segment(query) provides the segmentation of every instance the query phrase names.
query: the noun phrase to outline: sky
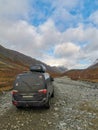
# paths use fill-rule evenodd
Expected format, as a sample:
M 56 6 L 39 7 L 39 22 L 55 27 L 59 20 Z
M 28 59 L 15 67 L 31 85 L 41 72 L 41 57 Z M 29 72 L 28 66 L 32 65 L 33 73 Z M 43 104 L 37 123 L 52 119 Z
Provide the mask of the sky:
M 24 54 L 41 61 L 49 65 L 54 66 L 64 66 L 69 69 L 82 69 L 87 67 L 93 63 L 97 58 L 98 60 L 98 0 L 0 0 L 0 44 L 5 47 L 14 50 L 18 51 Z

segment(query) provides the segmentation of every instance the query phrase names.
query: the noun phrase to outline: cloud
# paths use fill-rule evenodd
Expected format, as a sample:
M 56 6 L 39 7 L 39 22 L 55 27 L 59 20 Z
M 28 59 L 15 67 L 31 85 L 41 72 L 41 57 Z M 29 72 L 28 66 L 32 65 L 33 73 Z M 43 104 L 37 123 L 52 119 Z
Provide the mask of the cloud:
M 80 49 L 81 48 L 73 43 L 69 42 L 67 43 L 60 44 L 55 47 L 54 54 L 59 57 L 61 57 L 65 58 L 63 57 L 67 58 L 68 56 L 68 60 L 70 58 L 76 58 L 79 52 Z
M 55 1 L 49 0 L 52 1 L 52 6 L 55 8 L 67 8 L 65 9 L 69 10 L 76 7 L 78 5 L 79 1 L 77 0 L 69 0 L 71 1 L 67 0 L 65 1 L 57 0 Z
M 11 49 L 13 49 L 21 52 L 25 54 L 33 57 L 43 61 L 44 62 L 51 65 L 64 65 L 68 67 L 68 68 L 72 68 L 81 66 L 82 67 L 86 66 L 88 64 L 84 64 L 80 63 L 80 60 L 94 61 L 98 54 L 97 47 L 98 49 L 98 43 L 97 45 L 98 37 L 98 31 L 96 28 L 92 27 L 84 28 L 84 26 L 82 25 L 80 25 L 76 28 L 70 28 L 68 29 L 64 32 L 60 32 L 56 27 L 54 23 L 51 19 L 49 19 L 43 24 L 37 27 L 34 26 L 25 21 L 21 20 L 13 23 L 5 23 L 0 22 L 1 29 L 0 30 L 0 40 L 3 45 Z
M 0 40 L 3 45 L 4 43 L 4 46 L 9 47 L 9 48 L 17 50 L 23 53 L 31 56 L 36 58 L 42 55 L 43 55 L 43 53 L 49 50 L 52 46 L 53 45 L 57 44 L 59 40 L 58 40 L 57 36 L 58 38 L 60 34 L 59 33 L 56 29 L 54 23 L 50 20 L 49 20 L 42 25 L 38 27 L 36 27 L 32 25 L 25 21 L 21 20 L 19 21 L 18 21 L 11 23 L 7 22 L 9 23 L 0 22 L 1 27 L 0 32 Z
M 41 55 L 43 48 L 43 43 L 41 42 L 42 40 L 42 35 L 41 37 L 40 33 L 37 32 L 37 28 L 36 28 L 33 26 L 29 24 L 25 21 L 19 21 L 17 22 L 10 25 L 12 26 L 9 26 L 9 24 L 5 26 L 7 27 L 3 26 L 4 27 L 6 27 L 2 29 L 0 33 L 0 37 L 2 34 L 2 42 L 7 46 L 12 49 L 14 49 L 21 52 L 25 54 L 33 57 L 36 58 L 40 56 L 41 56 Z M 13 45 L 13 48 L 9 47 L 12 45 Z
M 77 0 L 73 0 L 69 1 L 70 0 L 63 1 L 59 0 L 55 1 L 49 0 L 48 3 L 45 0 L 37 5 L 37 1 L 25 0 L 24 1 L 20 0 L 18 1 L 14 0 L 1 0 L 0 3 L 0 43 L 6 47 L 12 49 L 19 51 L 34 58 L 41 60 L 46 63 L 50 65 L 63 65 L 69 68 L 82 68 L 87 66 L 91 63 L 98 58 L 98 45 L 97 40 L 98 42 L 98 27 L 97 29 L 98 22 L 97 17 L 98 11 L 92 12 L 88 18 L 86 18 L 86 22 L 88 21 L 89 24 L 85 24 L 83 17 L 83 12 L 80 11 L 85 8 L 84 7 L 84 1 L 81 2 Z M 44 3 L 44 7 L 40 6 Z M 40 10 L 40 13 L 36 12 Z M 81 7 L 78 5 L 82 5 L 82 7 Z M 81 9 L 77 8 L 79 6 Z M 36 16 L 38 18 L 35 20 Z M 51 11 L 48 13 L 46 12 Z M 41 10 L 42 7 L 42 12 Z
M 44 62 L 48 64 L 48 65 L 55 66 L 64 66 L 68 68 L 72 68 L 72 66 L 76 64 L 74 60 L 72 61 L 73 60 L 69 60 L 65 58 L 56 58 L 55 56 L 43 55 Z
M 96 11 L 90 15 L 89 20 L 94 24 L 98 26 L 98 10 Z
M 49 64 L 47 65 L 56 66 L 64 66 L 68 68 L 68 69 L 72 69 L 75 68 L 73 69 L 77 68 L 75 69 L 80 68 L 86 68 L 88 65 L 88 63 L 83 64 L 79 63 L 77 59 L 68 57 L 60 57 L 58 58 L 54 56 L 44 55 L 43 58 L 45 63 Z
M 43 24 L 38 27 L 40 28 L 38 28 L 41 35 L 42 41 L 40 42 L 42 42 L 44 46 L 43 47 L 45 46 L 50 47 L 59 43 L 60 42 L 60 38 L 59 40 L 61 34 L 57 29 L 54 23 L 50 18 L 49 20 L 48 20 Z
M 73 0 L 68 1 L 70 0 L 68 0 L 64 1 L 59 0 L 55 1 L 52 1 L 52 6 L 54 10 L 51 16 L 51 17 L 55 23 L 57 27 L 60 31 L 64 31 L 68 28 L 72 27 L 76 27 L 78 23 L 82 21 L 83 19 L 82 12 L 80 12 L 81 9 L 83 5 L 83 1 Z
M 28 1 L 29 0 L 9 0 L 11 1 L 7 0 L 0 0 L 0 22 L 1 20 L 4 21 L 6 20 L 11 21 L 16 20 L 21 18 L 22 19 L 27 19 L 28 18 L 28 14 L 30 11 L 30 7 L 29 9 L 30 5 Z

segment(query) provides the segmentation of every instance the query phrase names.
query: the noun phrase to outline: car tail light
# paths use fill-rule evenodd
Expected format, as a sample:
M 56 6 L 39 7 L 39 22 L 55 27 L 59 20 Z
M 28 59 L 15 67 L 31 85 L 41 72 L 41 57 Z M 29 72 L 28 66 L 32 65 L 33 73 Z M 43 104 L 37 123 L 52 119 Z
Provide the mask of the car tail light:
M 12 101 L 13 105 L 16 105 L 14 106 L 18 105 L 18 102 L 17 101 Z
M 18 91 L 16 90 L 12 90 L 11 94 L 14 95 L 18 93 Z
M 47 93 L 47 89 L 42 89 L 37 91 L 40 93 L 46 94 Z

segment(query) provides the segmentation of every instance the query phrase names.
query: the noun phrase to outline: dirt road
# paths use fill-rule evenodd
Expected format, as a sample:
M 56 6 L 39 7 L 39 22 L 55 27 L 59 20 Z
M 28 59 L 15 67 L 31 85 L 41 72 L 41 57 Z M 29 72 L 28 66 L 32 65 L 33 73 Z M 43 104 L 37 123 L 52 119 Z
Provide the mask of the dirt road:
M 55 79 L 54 83 L 55 91 L 55 97 L 51 99 L 51 109 L 47 110 L 43 108 L 28 108 L 19 110 L 14 107 L 11 103 L 11 96 L 10 92 L 8 92 L 2 95 L 0 95 L 0 130 L 98 130 L 98 85 L 96 84 L 89 83 L 77 81 L 73 81 L 66 77 L 62 77 L 64 78 L 59 78 Z

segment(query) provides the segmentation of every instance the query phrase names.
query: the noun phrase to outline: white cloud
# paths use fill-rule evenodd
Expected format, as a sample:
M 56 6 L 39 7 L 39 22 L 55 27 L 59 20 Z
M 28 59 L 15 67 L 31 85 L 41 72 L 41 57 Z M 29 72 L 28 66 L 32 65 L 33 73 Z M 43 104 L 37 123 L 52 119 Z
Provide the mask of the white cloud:
M 15 23 L 10 24 L 10 27 L 9 24 L 2 23 L 2 25 L 1 23 L 2 27 L 0 31 L 0 35 L 1 43 L 3 42 L 3 44 L 4 44 L 10 48 L 10 45 L 14 45 L 13 47 L 15 48 L 12 48 L 22 52 L 23 53 L 30 55 L 35 56 L 35 52 L 39 49 L 38 41 L 39 42 L 38 40 L 39 36 L 37 32 L 36 33 L 36 29 L 35 27 L 28 24 L 27 22 L 23 21 L 18 21 Z M 38 55 L 40 53 L 39 51 Z
M 72 20 L 74 25 L 74 22 L 76 18 L 77 17 L 72 15 L 64 8 L 59 8 L 57 9 L 53 12 L 52 18 L 57 26 L 59 30 L 64 31 L 66 27 L 67 26 L 71 26 L 72 24 Z M 66 25 L 66 23 L 67 23 L 67 24 Z
M 65 58 L 63 57 L 67 58 L 68 56 L 68 60 L 70 58 L 76 58 L 80 50 L 80 47 L 74 44 L 75 43 L 67 42 L 69 43 L 65 43 L 57 45 L 55 48 L 54 54 L 59 57 L 62 57 Z
M 43 58 L 44 62 L 48 64 L 48 65 L 55 66 L 66 65 L 66 59 L 62 59 L 56 58 L 53 56 L 45 55 L 44 53 Z
M 74 28 L 69 28 L 64 32 L 63 33 L 63 37 L 65 38 L 66 36 L 66 41 L 69 42 L 67 41 L 71 41 L 75 43 L 82 42 L 86 40 L 86 38 L 84 37 L 86 37 L 84 33 L 85 33 L 85 29 L 83 25 L 81 24 L 79 24 L 78 27 Z
M 89 20 L 96 25 L 98 25 L 98 10 L 96 11 L 90 15 Z
M 77 22 L 78 23 L 80 21 L 82 21 L 82 15 L 78 13 L 78 12 L 77 7 L 83 5 L 81 4 L 82 2 L 78 0 L 64 0 L 66 1 L 58 0 L 54 1 L 52 0 L 52 7 L 54 10 L 51 16 L 51 17 L 57 26 L 58 29 L 62 31 L 65 31 L 66 28 L 75 26 Z M 76 14 L 74 13 L 74 14 L 71 12 L 77 12 Z
M 68 29 L 64 32 L 60 32 L 55 26 L 53 21 L 49 19 L 48 21 L 47 21 L 43 24 L 37 27 L 31 25 L 25 21 L 18 21 L 14 23 L 5 23 L 0 22 L 1 29 L 0 30 L 0 40 L 2 44 L 3 45 L 7 47 L 21 52 L 25 54 L 41 60 L 46 63 L 52 65 L 64 65 L 68 67 L 69 68 L 75 68 L 80 66 L 82 67 L 88 65 L 86 64 L 80 64 L 79 61 L 82 60 L 94 61 L 98 54 L 98 43 L 97 45 L 98 37 L 98 31 L 96 28 L 92 27 L 87 28 L 85 29 L 83 25 L 79 25 L 79 27 L 75 28 L 70 28 Z M 52 53 L 51 55 L 49 51 L 52 49 Z
M 0 0 L 0 22 L 1 20 L 5 21 L 6 20 L 11 21 L 16 20 L 21 18 L 26 19 L 28 18 L 28 14 L 30 10 L 30 5 L 28 1 L 29 0 L 9 0 L 11 1 L 7 0 Z
M 54 66 L 55 65 L 64 65 L 69 68 L 77 68 L 87 66 L 87 64 L 80 63 L 81 60 L 93 61 L 97 59 L 98 53 L 98 42 L 97 44 L 98 38 L 98 29 L 92 26 L 86 26 L 85 28 L 85 25 L 80 23 L 77 27 L 71 27 L 61 32 L 57 28 L 55 24 L 55 22 L 58 18 L 62 22 L 67 23 L 71 21 L 71 23 L 75 21 L 77 19 L 82 17 L 80 16 L 73 16 L 70 14 L 70 10 L 75 7 L 79 4 L 79 0 L 73 0 L 69 1 L 69 0 L 64 1 L 58 0 L 56 1 L 50 0 L 51 4 L 52 2 L 52 7 L 56 9 L 55 10 L 53 14 L 43 23 L 38 26 L 35 26 L 28 22 L 30 18 L 29 17 L 29 12 L 33 14 L 36 12 L 33 8 L 31 10 L 30 4 L 28 0 L 0 0 L 0 43 L 5 46 L 11 49 L 13 49 L 21 52 L 25 54 L 41 60 L 46 63 Z M 89 18 L 94 24 L 98 25 L 98 11 L 95 11 Z
M 64 66 L 68 68 L 68 69 L 72 69 L 75 68 L 73 69 L 77 68 L 75 69 L 80 68 L 84 68 L 88 66 L 89 65 L 85 63 L 85 64 L 78 63 L 76 59 L 71 58 L 67 57 L 63 57 L 57 58 L 53 56 L 44 55 L 43 58 L 45 63 L 49 64 L 47 65 L 56 66 Z
M 60 38 L 59 40 L 61 34 L 57 29 L 54 24 L 54 22 L 50 19 L 43 24 L 39 26 L 39 31 L 41 35 L 42 41 L 40 42 L 42 42 L 44 46 L 43 47 L 45 46 L 50 47 L 51 47 L 52 44 L 52 46 L 59 43 L 60 42 Z
M 66 1 L 62 0 L 64 1 L 59 0 L 53 1 L 54 0 L 49 0 L 52 1 L 52 6 L 55 8 L 63 8 L 64 7 L 68 9 L 69 10 L 75 7 L 79 4 L 79 1 L 77 0 L 69 0 L 71 1 L 67 0 Z
M 64 66 L 69 68 L 73 68 L 71 67 L 76 64 L 74 60 L 72 61 L 73 60 L 69 60 L 65 58 L 57 58 L 53 56 L 45 55 L 43 57 L 45 63 L 49 64 L 47 65 L 56 66 Z
M 4 43 L 4 46 L 9 47 L 9 48 L 17 50 L 25 54 L 30 55 L 33 57 L 37 58 L 42 56 L 44 52 L 48 51 L 51 47 L 59 42 L 60 32 L 57 31 L 54 24 L 51 20 L 49 20 L 42 25 L 38 26 L 40 27 L 36 27 L 32 25 L 31 25 L 25 21 L 21 20 L 13 23 L 5 23 L 0 22 L 1 29 L 0 30 L 0 40 L 3 45 Z

